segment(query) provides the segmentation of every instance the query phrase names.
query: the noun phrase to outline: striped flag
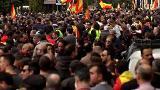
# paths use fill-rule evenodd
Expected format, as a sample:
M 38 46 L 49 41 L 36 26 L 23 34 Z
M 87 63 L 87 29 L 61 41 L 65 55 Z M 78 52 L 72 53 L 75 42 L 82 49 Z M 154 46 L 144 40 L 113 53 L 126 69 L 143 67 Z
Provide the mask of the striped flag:
M 72 14 L 77 14 L 83 11 L 83 0 L 77 0 L 77 2 L 75 3 L 69 3 L 70 5 L 69 4 L 69 9 Z
M 77 5 L 73 3 L 71 4 L 69 4 L 69 9 L 72 14 L 74 14 L 76 11 L 76 7 Z
M 77 14 L 83 11 L 83 0 L 78 0 L 77 3 L 77 7 L 76 12 Z
M 16 13 L 13 2 L 11 6 L 11 19 L 16 19 Z
M 102 7 L 100 8 L 107 9 L 111 9 L 112 8 L 112 4 L 110 3 L 105 3 L 101 0 L 100 0 L 99 5 Z

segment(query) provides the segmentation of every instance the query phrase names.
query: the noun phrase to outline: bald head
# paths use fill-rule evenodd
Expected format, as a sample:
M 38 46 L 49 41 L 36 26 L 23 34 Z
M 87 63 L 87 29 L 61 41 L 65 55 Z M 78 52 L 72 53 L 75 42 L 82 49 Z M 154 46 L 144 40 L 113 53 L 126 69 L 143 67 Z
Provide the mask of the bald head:
M 141 80 L 145 81 L 149 81 L 153 78 L 152 77 L 153 72 L 151 66 L 147 64 L 144 64 L 140 65 L 137 69 L 137 76 L 139 76 Z
M 55 87 L 59 86 L 60 82 L 60 76 L 57 74 L 50 74 L 48 78 L 47 79 L 46 86 L 48 87 L 52 87 L 57 88 Z

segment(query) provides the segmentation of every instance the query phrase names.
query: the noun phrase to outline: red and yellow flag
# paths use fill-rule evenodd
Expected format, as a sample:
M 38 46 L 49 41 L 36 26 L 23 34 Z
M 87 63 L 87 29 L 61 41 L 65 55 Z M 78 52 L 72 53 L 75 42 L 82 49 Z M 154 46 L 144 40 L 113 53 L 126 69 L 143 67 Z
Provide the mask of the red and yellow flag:
M 77 14 L 83 11 L 83 0 L 77 0 L 77 4 L 76 13 Z
M 101 8 L 106 9 L 111 9 L 112 8 L 112 4 L 110 3 L 105 3 L 101 0 L 100 0 L 99 5 L 100 3 Z
M 77 14 L 83 11 L 83 0 L 77 0 L 77 2 L 75 3 L 70 3 L 69 8 L 71 13 L 73 14 Z
M 12 19 L 16 19 L 16 12 L 14 6 L 14 4 L 12 2 L 11 9 L 11 17 Z
M 76 13 L 76 9 L 77 5 L 75 4 L 70 4 L 69 9 L 72 14 L 75 14 Z

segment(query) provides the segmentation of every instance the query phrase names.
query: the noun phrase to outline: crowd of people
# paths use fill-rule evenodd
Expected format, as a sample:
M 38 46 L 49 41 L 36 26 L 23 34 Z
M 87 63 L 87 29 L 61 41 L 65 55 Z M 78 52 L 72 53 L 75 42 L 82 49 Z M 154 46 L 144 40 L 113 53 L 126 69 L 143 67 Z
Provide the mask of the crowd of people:
M 37 13 L 25 13 L 17 15 L 16 19 L 11 19 L 10 15 L 3 16 L 2 14 L 0 17 L 0 82 L 0 90 L 130 90 L 134 89 L 139 90 L 153 90 L 160 89 L 160 59 L 154 59 L 151 47 L 141 47 L 141 55 L 142 59 L 140 59 L 136 66 L 135 73 L 130 72 L 128 68 L 128 63 L 124 60 L 121 54 L 124 51 L 126 51 L 134 40 L 139 39 L 151 40 L 160 39 L 160 10 L 156 10 L 154 11 L 138 9 L 132 10 L 102 10 L 96 9 L 90 11 L 89 19 L 85 19 L 85 14 L 72 14 L 67 11 L 57 12 L 51 14 Z

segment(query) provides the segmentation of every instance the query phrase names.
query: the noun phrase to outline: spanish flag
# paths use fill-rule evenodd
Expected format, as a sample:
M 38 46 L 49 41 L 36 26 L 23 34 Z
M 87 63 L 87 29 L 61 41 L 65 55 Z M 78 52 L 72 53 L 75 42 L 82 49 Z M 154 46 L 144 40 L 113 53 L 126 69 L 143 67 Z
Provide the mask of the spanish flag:
M 69 9 L 72 14 L 77 14 L 83 11 L 83 0 L 77 0 L 77 2 L 75 3 L 69 3 Z
M 77 5 L 76 12 L 77 14 L 83 11 L 83 0 L 77 0 Z
M 69 9 L 72 14 L 75 14 L 76 12 L 77 4 L 71 3 L 73 4 L 69 4 Z
M 110 3 L 105 3 L 101 0 L 100 0 L 99 5 L 100 3 L 101 8 L 106 9 L 111 9 L 112 8 L 112 4 Z
M 11 9 L 11 19 L 16 19 L 16 12 L 15 11 L 14 4 L 12 2 Z

